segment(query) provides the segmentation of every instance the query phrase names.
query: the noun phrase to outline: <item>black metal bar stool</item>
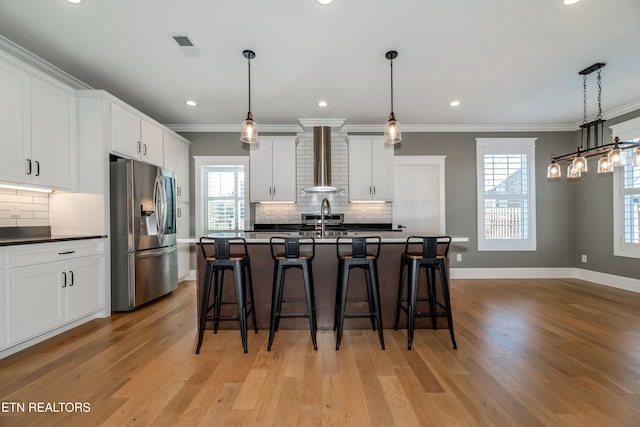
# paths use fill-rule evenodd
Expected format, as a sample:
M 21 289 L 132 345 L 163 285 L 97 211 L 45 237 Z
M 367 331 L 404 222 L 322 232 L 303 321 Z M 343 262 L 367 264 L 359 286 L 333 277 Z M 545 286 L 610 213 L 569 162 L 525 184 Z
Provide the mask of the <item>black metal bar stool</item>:
M 201 307 L 199 319 L 199 334 L 196 354 L 199 354 L 203 338 L 207 317 L 210 311 L 213 310 L 214 334 L 217 333 L 220 320 L 239 320 L 241 337 L 244 351 L 247 354 L 247 317 L 251 315 L 255 332 L 258 332 L 255 316 L 250 260 L 247 249 L 245 238 L 213 238 L 203 237 L 198 241 L 205 263 L 204 281 L 201 299 Z M 235 283 L 236 301 L 222 301 L 224 273 L 227 269 L 233 271 Z M 221 309 L 223 304 L 237 304 L 237 314 L 229 316 L 221 316 Z M 213 304 L 209 305 L 210 295 L 212 288 L 212 278 L 214 278 L 214 284 L 213 288 L 214 300 Z M 249 298 L 247 300 L 247 290 Z
M 298 238 L 270 237 L 271 254 L 274 261 L 274 271 L 269 339 L 267 351 L 271 351 L 275 333 L 278 329 L 281 318 L 308 317 L 312 341 L 314 350 L 318 350 L 316 338 L 317 328 L 312 268 L 312 261 L 315 255 L 315 239 L 311 237 Z M 284 299 L 284 292 L 285 272 L 291 268 L 301 269 L 305 293 L 305 299 Z M 307 312 L 292 312 L 282 313 L 282 303 L 306 303 Z
M 446 268 L 446 261 L 451 241 L 451 236 L 426 237 L 418 236 L 409 236 L 406 241 L 404 252 L 401 257 L 399 288 L 394 329 L 398 329 L 400 310 L 407 312 L 408 350 L 412 347 L 415 325 L 415 318 L 420 317 L 430 317 L 433 329 L 437 330 L 437 317 L 446 317 L 454 350 L 457 349 L 454 333 L 450 300 L 449 285 Z M 427 295 L 423 298 L 418 298 L 419 270 L 425 267 L 427 287 Z M 435 271 L 439 273 L 442 292 L 442 303 L 437 299 Z M 423 312 L 418 311 L 417 303 L 422 301 L 428 303 L 428 312 Z M 407 297 L 404 293 L 405 270 L 409 266 Z
M 377 267 L 377 260 L 379 256 L 381 244 L 381 238 L 377 236 L 360 237 L 339 236 L 336 242 L 337 257 L 339 261 L 335 308 L 334 329 L 337 333 L 336 340 L 336 350 L 338 350 L 341 342 L 345 317 L 370 317 L 373 330 L 377 329 L 382 349 L 385 350 L 383 331 Z M 350 270 L 354 268 L 364 269 L 367 294 L 367 300 L 348 299 L 348 286 Z M 348 303 L 368 301 L 368 312 L 346 312 Z

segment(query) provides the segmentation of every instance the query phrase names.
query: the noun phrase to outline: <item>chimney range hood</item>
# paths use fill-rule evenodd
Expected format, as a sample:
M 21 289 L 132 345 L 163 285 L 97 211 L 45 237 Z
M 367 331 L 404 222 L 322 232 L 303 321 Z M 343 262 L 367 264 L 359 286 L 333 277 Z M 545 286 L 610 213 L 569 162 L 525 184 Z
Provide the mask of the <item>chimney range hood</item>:
M 315 193 L 320 192 L 337 192 L 341 190 L 331 184 L 331 127 L 327 126 L 313 126 L 314 158 L 314 179 L 313 186 L 305 189 L 305 192 Z

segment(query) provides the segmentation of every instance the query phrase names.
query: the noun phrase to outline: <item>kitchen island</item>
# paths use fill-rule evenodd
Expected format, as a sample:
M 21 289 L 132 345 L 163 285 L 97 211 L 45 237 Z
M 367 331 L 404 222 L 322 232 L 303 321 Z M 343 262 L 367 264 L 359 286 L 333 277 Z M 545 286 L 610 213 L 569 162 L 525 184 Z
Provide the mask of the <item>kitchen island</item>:
M 273 261 L 268 240 L 273 236 L 284 237 L 300 237 L 299 232 L 269 233 L 246 232 L 238 234 L 222 233 L 210 237 L 244 237 L 247 242 L 249 254 L 251 258 L 253 285 L 255 297 L 256 319 L 259 329 L 268 329 L 270 313 L 273 272 Z M 432 233 L 407 233 L 386 231 L 388 232 L 355 232 L 347 233 L 346 237 L 362 237 L 375 235 L 383 238 L 378 265 L 379 284 L 384 328 L 392 328 L 395 318 L 400 261 L 400 256 L 404 250 L 406 239 L 409 235 L 440 235 Z M 333 329 L 334 309 L 338 262 L 336 254 L 336 244 L 337 236 L 326 236 L 321 238 L 316 238 L 316 250 L 313 262 L 313 275 L 318 329 Z M 291 299 L 304 297 L 301 272 L 297 270 L 288 270 L 285 283 L 285 294 Z M 364 283 L 364 272 L 354 268 L 351 273 L 349 284 L 350 297 L 358 299 L 366 295 Z M 308 320 L 304 318 L 289 318 L 281 320 L 280 329 L 308 329 Z M 197 262 L 198 314 L 200 310 L 200 298 L 203 280 L 204 268 L 202 253 L 198 247 L 197 251 Z M 350 318 L 345 320 L 345 329 L 371 328 L 369 318 Z M 230 272 L 225 276 L 224 301 L 235 300 L 233 278 Z M 469 242 L 467 237 L 452 236 L 452 246 L 458 243 Z M 220 328 L 238 328 L 238 322 L 220 322 Z M 179 243 L 198 243 L 198 237 L 188 239 L 179 239 Z M 400 328 L 406 327 L 406 316 L 401 316 Z M 368 311 L 367 303 L 354 303 L 361 305 L 363 311 Z M 224 309 L 235 310 L 235 305 L 227 305 Z M 211 320 L 207 325 L 207 329 L 211 329 L 214 325 Z M 296 311 L 303 311 L 296 307 L 291 307 Z M 455 311 L 455 300 L 452 304 Z

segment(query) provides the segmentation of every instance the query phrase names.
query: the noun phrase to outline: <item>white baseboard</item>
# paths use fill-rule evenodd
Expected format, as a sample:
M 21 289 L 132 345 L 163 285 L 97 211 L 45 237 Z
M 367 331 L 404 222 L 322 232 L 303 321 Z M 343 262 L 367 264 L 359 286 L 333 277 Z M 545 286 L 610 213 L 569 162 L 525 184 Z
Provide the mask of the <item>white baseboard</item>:
M 527 278 L 574 278 L 598 284 L 626 290 L 640 293 L 640 279 L 631 278 L 588 270 L 571 267 L 564 268 L 451 268 L 450 273 L 452 279 L 486 279 Z

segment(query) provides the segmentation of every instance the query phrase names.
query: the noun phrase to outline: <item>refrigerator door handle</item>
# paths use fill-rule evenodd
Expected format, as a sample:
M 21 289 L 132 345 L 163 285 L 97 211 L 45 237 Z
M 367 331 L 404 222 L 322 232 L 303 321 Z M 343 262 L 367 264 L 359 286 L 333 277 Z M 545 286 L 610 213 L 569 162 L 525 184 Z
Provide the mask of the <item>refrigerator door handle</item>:
M 163 235 L 163 229 L 161 224 L 162 208 L 162 198 L 161 193 L 162 191 L 159 173 L 156 177 L 154 185 L 154 204 L 156 212 L 156 230 L 157 228 L 156 235 L 161 242 Z

